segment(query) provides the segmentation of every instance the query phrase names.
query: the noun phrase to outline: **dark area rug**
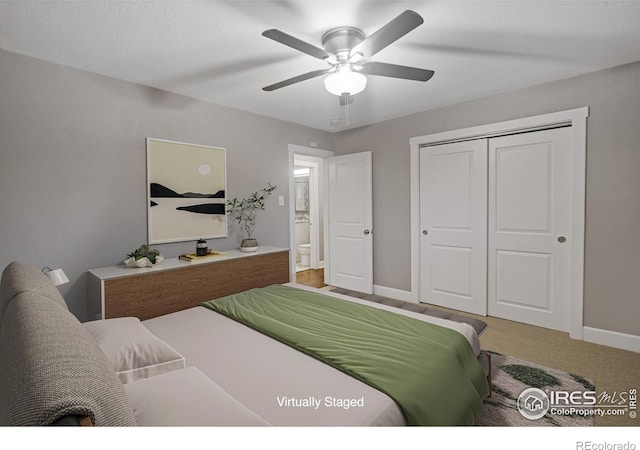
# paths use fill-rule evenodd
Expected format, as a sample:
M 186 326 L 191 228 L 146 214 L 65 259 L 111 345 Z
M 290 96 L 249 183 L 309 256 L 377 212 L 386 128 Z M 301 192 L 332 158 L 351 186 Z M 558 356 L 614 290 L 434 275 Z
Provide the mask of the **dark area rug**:
M 368 294 L 336 287 L 331 287 L 331 292 L 337 293 L 366 300 L 391 306 L 406 310 L 441 318 L 457 322 L 469 324 L 473 328 L 479 336 L 485 329 L 487 325 L 484 321 L 462 315 L 441 310 L 421 304 L 412 303 L 389 298 L 373 294 Z
M 531 387 L 543 390 L 566 391 L 570 392 L 579 391 L 596 390 L 593 381 L 560 370 L 554 369 L 494 352 L 487 352 L 491 353 L 492 365 L 492 395 L 484 401 L 485 411 L 475 424 L 479 426 L 560 426 L 565 427 L 594 426 L 595 421 L 593 415 L 555 415 L 549 412 L 539 419 L 535 420 L 526 419 L 517 409 L 517 400 L 520 394 L 526 389 Z

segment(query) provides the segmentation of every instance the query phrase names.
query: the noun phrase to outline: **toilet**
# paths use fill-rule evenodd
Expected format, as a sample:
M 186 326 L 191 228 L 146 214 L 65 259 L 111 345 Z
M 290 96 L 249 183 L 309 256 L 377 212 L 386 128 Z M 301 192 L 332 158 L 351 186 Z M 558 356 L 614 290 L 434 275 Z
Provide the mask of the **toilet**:
M 310 264 L 310 244 L 301 244 L 297 247 L 298 253 L 300 256 L 300 265 L 305 266 L 309 266 Z

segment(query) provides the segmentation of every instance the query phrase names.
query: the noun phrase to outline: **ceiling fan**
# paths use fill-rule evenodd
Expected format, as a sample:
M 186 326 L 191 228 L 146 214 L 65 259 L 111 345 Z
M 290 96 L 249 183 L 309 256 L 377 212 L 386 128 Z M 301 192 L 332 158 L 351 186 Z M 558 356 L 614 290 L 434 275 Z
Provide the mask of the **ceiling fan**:
M 360 29 L 352 27 L 340 27 L 329 30 L 321 37 L 322 49 L 276 29 L 265 30 L 261 35 L 319 59 L 326 61 L 330 67 L 326 69 L 317 70 L 302 74 L 265 87 L 263 91 L 273 91 L 306 80 L 324 75 L 328 75 L 325 79 L 325 87 L 333 94 L 340 96 L 340 103 L 344 105 L 352 102 L 352 96 L 364 90 L 367 80 L 366 75 L 381 76 L 426 82 L 434 75 L 434 71 L 423 69 L 379 62 L 368 61 L 371 57 L 420 25 L 424 22 L 421 16 L 414 11 L 406 10 L 374 33 L 367 37 Z

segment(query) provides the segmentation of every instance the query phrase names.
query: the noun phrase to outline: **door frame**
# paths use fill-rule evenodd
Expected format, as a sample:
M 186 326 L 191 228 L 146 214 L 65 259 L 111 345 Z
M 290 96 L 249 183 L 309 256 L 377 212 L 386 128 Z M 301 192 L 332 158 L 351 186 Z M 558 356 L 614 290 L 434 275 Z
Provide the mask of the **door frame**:
M 324 150 L 313 147 L 309 147 L 293 144 L 288 144 L 288 162 L 289 184 L 289 237 L 290 259 L 290 274 L 289 278 L 290 282 L 296 282 L 296 267 L 295 254 L 296 250 L 295 235 L 295 179 L 293 173 L 295 159 L 296 155 L 316 158 L 321 159 L 325 159 L 334 155 L 333 151 Z M 325 168 L 319 166 L 317 181 L 325 180 Z M 318 190 L 318 197 L 326 198 L 326 183 L 322 182 L 322 188 Z M 324 244 L 323 251 L 326 259 L 326 254 L 327 240 L 323 238 Z M 323 227 L 326 236 L 326 214 L 324 214 Z M 325 260 L 325 270 L 328 263 Z M 315 230 L 320 230 L 318 225 Z
M 419 162 L 419 150 L 421 146 L 473 139 L 488 138 L 512 133 L 530 131 L 565 124 L 571 124 L 573 133 L 573 145 L 572 154 L 573 168 L 572 191 L 572 230 L 573 242 L 571 254 L 572 265 L 570 279 L 571 292 L 569 310 L 569 336 L 575 339 L 583 339 L 584 279 L 584 254 L 586 179 L 586 136 L 589 107 L 583 107 L 574 109 L 449 131 L 410 138 L 410 170 L 411 248 L 411 300 L 418 303 L 420 290 L 420 209 L 419 186 L 420 171 Z

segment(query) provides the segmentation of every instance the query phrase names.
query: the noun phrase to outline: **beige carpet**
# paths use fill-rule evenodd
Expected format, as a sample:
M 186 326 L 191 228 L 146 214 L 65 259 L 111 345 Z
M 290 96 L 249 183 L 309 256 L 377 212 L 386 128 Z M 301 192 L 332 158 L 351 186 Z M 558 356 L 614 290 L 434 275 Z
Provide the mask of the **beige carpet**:
M 594 381 L 597 393 L 627 392 L 632 389 L 640 390 L 640 353 L 623 350 L 573 339 L 566 333 L 492 317 L 482 317 L 488 324 L 487 330 L 480 338 L 482 348 L 490 350 L 567 372 L 576 374 Z M 595 422 L 596 426 L 640 426 L 640 419 L 626 416 L 614 416 L 596 417 Z

